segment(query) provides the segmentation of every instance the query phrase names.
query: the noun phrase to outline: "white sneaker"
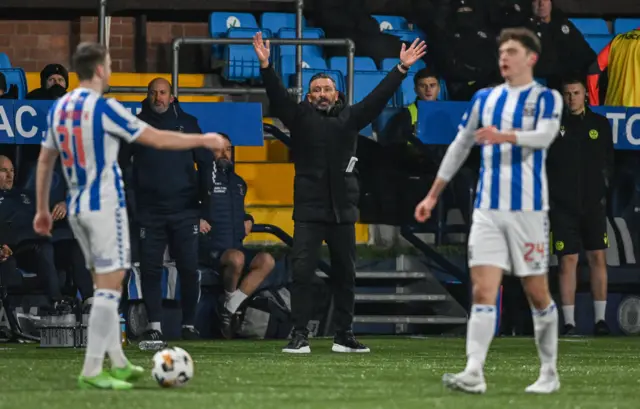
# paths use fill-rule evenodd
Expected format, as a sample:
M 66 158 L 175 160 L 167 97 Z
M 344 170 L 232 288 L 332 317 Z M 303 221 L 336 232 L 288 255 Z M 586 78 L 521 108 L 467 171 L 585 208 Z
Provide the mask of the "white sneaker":
M 553 370 L 541 370 L 540 375 L 536 382 L 524 389 L 528 393 L 545 394 L 549 394 L 558 391 L 560 388 L 560 383 L 557 371 Z
M 464 371 L 457 374 L 444 374 L 442 379 L 443 383 L 447 388 L 474 394 L 482 394 L 486 392 L 487 386 L 482 372 L 477 371 L 469 372 Z

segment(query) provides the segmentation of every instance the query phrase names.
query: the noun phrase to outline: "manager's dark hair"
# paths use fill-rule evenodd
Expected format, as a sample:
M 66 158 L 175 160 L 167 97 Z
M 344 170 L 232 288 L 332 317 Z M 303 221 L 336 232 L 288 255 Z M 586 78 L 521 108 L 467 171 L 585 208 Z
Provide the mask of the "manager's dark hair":
M 97 66 L 105 64 L 108 51 L 103 45 L 91 42 L 83 42 L 78 45 L 72 59 L 72 65 L 80 81 L 93 79 Z
M 334 79 L 330 74 L 323 72 L 316 74 L 312 76 L 309 82 L 309 89 L 311 86 L 312 82 L 316 80 L 317 79 L 330 79 L 336 89 L 338 88 Z
M 541 51 L 541 42 L 537 35 L 532 31 L 523 27 L 519 27 L 515 28 L 508 28 L 501 31 L 498 41 L 498 47 L 511 39 L 520 43 L 529 51 L 540 55 Z
M 223 132 L 218 131 L 217 133 L 232 144 L 231 137 L 230 139 L 229 135 Z

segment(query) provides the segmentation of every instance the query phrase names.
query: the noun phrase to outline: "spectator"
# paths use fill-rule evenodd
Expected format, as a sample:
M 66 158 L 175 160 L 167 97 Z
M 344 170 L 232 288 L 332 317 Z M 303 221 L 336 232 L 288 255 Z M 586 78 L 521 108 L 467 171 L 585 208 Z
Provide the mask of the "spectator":
M 49 64 L 40 72 L 41 83 L 41 87 L 30 92 L 26 95 L 26 99 L 41 100 L 54 100 L 62 96 L 67 92 L 69 80 L 67 68 L 59 64 Z
M 633 107 L 640 106 L 640 68 L 640 26 L 630 32 L 619 34 L 600 52 L 596 61 L 592 65 L 588 79 L 588 91 L 590 105 L 622 106 Z
M 55 267 L 53 246 L 50 240 L 36 234 L 33 229 L 32 224 L 35 213 L 35 203 L 32 197 L 26 193 L 14 187 L 14 168 L 10 159 L 5 156 L 0 156 L 0 222 L 8 231 L 7 238 L 5 243 L 16 259 L 18 267 L 36 273 L 45 286 L 52 309 L 63 314 L 70 311 L 70 305 L 63 300 L 59 276 Z
M 237 312 L 242 303 L 264 284 L 265 280 L 273 270 L 275 262 L 270 254 L 250 250 L 243 247 L 242 241 L 251 231 L 254 221 L 251 215 L 246 213 L 244 201 L 247 191 L 247 184 L 234 170 L 231 141 L 227 135 L 221 133 L 227 140 L 223 151 L 216 152 L 213 174 L 213 189 L 210 212 L 200 223 L 200 231 L 203 235 L 200 239 L 200 258 L 203 264 L 211 267 L 222 275 L 225 292 L 225 300 L 220 312 L 222 324 L 222 333 L 225 338 L 233 338 L 236 329 L 238 316 Z
M 5 75 L 0 71 L 0 99 L 17 99 L 18 95 L 17 93 L 18 91 L 17 86 L 13 85 L 8 86 Z
M 175 259 L 180 278 L 183 321 L 182 334 L 183 339 L 198 339 L 199 335 L 194 326 L 196 308 L 199 296 L 199 276 L 197 271 L 199 220 L 208 210 L 208 197 L 211 190 L 211 176 L 214 156 L 207 150 L 173 151 L 159 150 L 139 144 L 121 145 L 119 162 L 121 167 L 132 174 L 124 179 L 129 180 L 134 198 L 133 220 L 139 229 L 139 252 L 143 298 L 148 315 L 149 327 L 143 336 L 143 340 L 164 342 L 161 326 L 162 308 L 162 295 L 161 282 L 164 254 L 168 244 L 170 253 Z M 171 84 L 163 78 L 156 78 L 149 83 L 148 96 L 142 103 L 142 111 L 137 117 L 158 129 L 201 134 L 196 118 L 184 112 L 171 92 Z
M 550 218 L 554 249 L 559 258 L 561 299 L 565 325 L 564 334 L 571 335 L 575 333 L 574 310 L 576 286 L 576 272 L 580 250 L 585 249 L 591 273 L 591 285 L 594 302 L 595 322 L 594 331 L 595 335 L 606 335 L 610 332 L 605 320 L 607 293 L 607 272 L 605 250 L 608 246 L 606 208 L 607 187 L 613 170 L 613 157 L 614 151 L 611 127 L 606 117 L 594 113 L 586 105 L 586 91 L 583 80 L 565 80 L 563 88 L 565 107 L 560 134 L 548 150 L 547 171 L 549 176 Z
M 546 79 L 548 87 L 561 90 L 561 79 L 571 76 L 585 77 L 591 64 L 596 60 L 596 55 L 580 32 L 560 9 L 553 8 L 551 0 L 532 0 L 534 17 L 529 28 L 539 36 L 542 46 L 540 61 L 536 64 L 534 73 L 536 77 Z

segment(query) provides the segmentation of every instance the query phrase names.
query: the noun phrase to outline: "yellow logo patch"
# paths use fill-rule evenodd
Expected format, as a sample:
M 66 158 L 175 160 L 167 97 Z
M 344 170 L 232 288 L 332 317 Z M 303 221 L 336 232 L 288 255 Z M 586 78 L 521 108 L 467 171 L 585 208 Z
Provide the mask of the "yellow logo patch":
M 589 137 L 594 140 L 598 138 L 599 134 L 597 130 L 593 129 L 589 131 Z
M 564 242 L 562 241 L 556 241 L 555 245 L 555 249 L 558 251 L 562 251 L 564 248 Z

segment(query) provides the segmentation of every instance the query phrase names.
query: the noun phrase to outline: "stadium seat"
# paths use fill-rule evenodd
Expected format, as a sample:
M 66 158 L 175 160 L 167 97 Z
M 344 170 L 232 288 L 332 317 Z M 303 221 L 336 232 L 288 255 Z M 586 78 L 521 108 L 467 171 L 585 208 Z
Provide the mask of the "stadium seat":
M 378 141 L 381 142 L 380 138 L 380 134 L 385 128 L 390 119 L 402 110 L 402 108 L 396 107 L 386 107 L 383 111 L 378 118 L 377 117 L 373 124 L 374 129 L 378 134 Z
M 354 93 L 353 102 L 354 104 L 359 102 L 371 92 L 385 77 L 387 73 L 380 71 L 354 71 Z M 389 100 L 388 106 L 395 106 L 393 98 Z
M 224 76 L 230 80 L 243 80 L 256 78 L 260 78 L 259 63 L 252 45 L 230 45 L 224 48 L 224 58 L 227 63 L 225 67 Z M 228 38 L 251 38 L 260 28 L 231 28 L 227 33 Z M 269 32 L 265 30 L 263 34 L 265 38 L 269 38 Z
M 614 33 L 615 35 L 628 32 L 638 28 L 640 28 L 640 18 L 619 18 L 614 21 L 613 25 Z
M 378 22 L 380 26 L 380 31 L 397 30 L 409 30 L 409 26 L 407 20 L 403 17 L 399 16 L 377 15 L 372 15 Z
M 385 30 L 384 33 L 393 35 L 399 38 L 402 42 L 412 43 L 418 38 L 425 40 L 426 36 L 422 32 L 418 31 L 408 30 Z
M 374 61 L 369 57 L 354 57 L 354 71 L 379 71 Z M 347 69 L 347 57 L 333 57 L 329 59 L 329 65 L 330 69 L 334 70 L 341 71 L 344 76 L 348 76 Z
M 230 28 L 258 28 L 258 25 L 253 15 L 249 13 L 225 12 L 213 12 L 210 14 L 209 25 L 209 30 L 211 38 L 223 38 L 227 36 L 227 33 Z M 225 48 L 224 46 L 218 45 L 212 45 L 212 51 L 215 57 L 222 58 Z
M 296 70 L 296 64 L 295 55 L 286 55 L 280 57 L 280 70 L 281 78 L 285 79 L 285 83 L 289 76 L 295 74 Z M 327 70 L 327 65 L 324 59 L 320 57 L 313 55 L 307 55 L 305 56 L 303 51 L 303 61 L 302 65 L 303 69 Z
M 24 99 L 27 93 L 27 85 L 26 76 L 24 70 L 20 68 L 4 68 L 0 70 L 6 78 L 7 86 L 13 85 L 17 86 L 18 90 L 18 99 Z
M 583 35 L 609 35 L 610 33 L 609 28 L 605 20 L 598 18 L 572 18 L 568 20 L 570 20 Z
M 280 29 L 285 28 L 291 28 L 295 29 L 296 25 L 296 15 L 293 13 L 266 12 L 261 15 L 260 22 L 260 26 L 261 28 L 270 30 L 273 33 L 277 33 Z M 306 20 L 303 15 L 302 22 L 302 27 L 305 28 L 306 26 Z
M 596 53 L 597 55 L 603 49 L 607 46 L 614 36 L 612 35 L 589 35 L 584 37 L 587 42 Z
M 387 58 L 382 61 L 382 70 L 387 72 L 392 70 L 400 61 L 396 58 Z M 411 66 L 409 72 L 416 72 L 421 69 L 426 67 L 426 63 L 422 60 L 418 60 L 415 64 Z
M 9 57 L 8 56 L 6 53 L 1 53 L 0 51 L 0 69 L 5 68 L 12 68 Z
M 341 72 L 339 71 L 328 70 L 320 69 L 302 69 L 302 78 L 303 94 L 308 93 L 308 88 L 309 82 L 314 75 L 320 73 L 325 73 L 331 76 L 335 80 L 337 88 L 340 92 L 345 92 L 345 82 Z M 290 77 L 289 86 L 295 86 L 295 76 L 291 75 Z
M 414 86 L 414 81 L 413 81 L 415 74 L 410 73 L 407 77 L 403 82 L 398 97 L 398 105 L 403 107 L 411 104 L 415 101 L 416 97 Z M 444 101 L 448 99 L 448 93 L 445 81 L 441 79 L 440 84 L 440 92 L 437 98 L 440 101 Z
M 322 29 L 316 28 L 305 28 L 302 34 L 302 38 L 307 39 L 317 39 L 324 38 L 324 33 Z M 296 39 L 296 30 L 294 29 L 285 28 L 279 30 L 276 37 L 283 39 Z M 322 49 L 320 46 L 308 45 L 303 47 L 303 55 L 309 54 L 322 57 Z M 296 46 L 292 45 L 284 45 L 280 47 L 279 55 L 295 55 Z

